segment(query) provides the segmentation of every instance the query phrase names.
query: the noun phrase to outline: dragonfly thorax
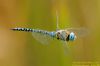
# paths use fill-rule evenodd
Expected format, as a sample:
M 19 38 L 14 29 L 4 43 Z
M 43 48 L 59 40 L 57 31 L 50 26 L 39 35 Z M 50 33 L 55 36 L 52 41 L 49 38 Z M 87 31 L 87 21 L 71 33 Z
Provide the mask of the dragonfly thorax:
M 60 30 L 56 32 L 57 36 L 57 40 L 58 39 L 65 41 L 70 41 L 68 40 L 72 41 L 75 40 L 76 37 L 74 33 L 72 32 L 67 31 L 63 30 Z

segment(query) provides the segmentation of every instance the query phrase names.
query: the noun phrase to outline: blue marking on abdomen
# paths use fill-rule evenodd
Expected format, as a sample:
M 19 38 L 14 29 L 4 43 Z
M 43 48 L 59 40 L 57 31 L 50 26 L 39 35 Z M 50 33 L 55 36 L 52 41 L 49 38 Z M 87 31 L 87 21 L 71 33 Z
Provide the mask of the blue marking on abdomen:
M 49 35 L 53 37 L 57 34 L 54 32 L 50 32 Z

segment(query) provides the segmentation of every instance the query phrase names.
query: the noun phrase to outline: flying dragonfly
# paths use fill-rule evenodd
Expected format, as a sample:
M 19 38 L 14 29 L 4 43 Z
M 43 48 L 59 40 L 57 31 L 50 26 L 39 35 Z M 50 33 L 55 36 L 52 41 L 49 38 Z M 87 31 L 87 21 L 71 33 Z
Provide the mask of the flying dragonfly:
M 56 24 L 56 30 L 54 31 L 49 31 L 36 29 L 26 28 L 13 28 L 10 30 L 17 31 L 22 31 L 27 32 L 31 32 L 33 37 L 37 40 L 43 44 L 49 43 L 47 42 L 47 38 L 50 37 L 50 39 L 54 38 L 58 40 L 64 41 L 65 44 L 66 43 L 70 41 L 74 41 L 77 37 L 84 36 L 84 33 L 87 31 L 83 28 L 69 28 L 63 29 L 59 29 L 58 17 L 58 13 L 56 11 L 56 22 L 57 26 Z M 63 45 L 65 46 L 66 44 Z

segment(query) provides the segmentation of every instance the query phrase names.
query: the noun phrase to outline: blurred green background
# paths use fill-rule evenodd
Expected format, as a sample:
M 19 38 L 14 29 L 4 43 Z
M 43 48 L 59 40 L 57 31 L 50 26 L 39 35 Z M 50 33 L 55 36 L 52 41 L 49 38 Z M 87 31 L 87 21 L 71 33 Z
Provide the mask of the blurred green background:
M 83 62 L 88 64 L 92 64 L 95 62 L 99 62 L 100 60 L 100 51 L 99 53 L 100 47 L 100 5 L 100 1 L 98 0 L 0 0 L 0 66 L 77 66 L 76 63 L 79 62 L 79 63 Z M 83 27 L 88 28 L 90 32 L 89 35 L 83 38 L 77 39 L 73 42 L 70 42 L 68 43 L 69 47 L 69 51 L 66 56 L 64 53 L 64 49 L 61 42 L 56 40 L 52 41 L 50 45 L 43 45 L 37 41 L 32 37 L 31 33 L 23 32 L 16 32 L 9 30 L 9 29 L 17 27 L 26 27 L 40 29 L 51 31 L 57 30 L 56 29 L 56 10 L 58 11 L 59 17 L 59 25 L 61 29 L 63 29 L 69 27 Z

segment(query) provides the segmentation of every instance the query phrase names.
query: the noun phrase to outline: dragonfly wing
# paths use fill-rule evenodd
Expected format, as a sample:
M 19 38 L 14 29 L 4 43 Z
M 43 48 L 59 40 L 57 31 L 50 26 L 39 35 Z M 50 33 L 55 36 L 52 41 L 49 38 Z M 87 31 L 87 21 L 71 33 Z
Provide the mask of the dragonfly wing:
M 86 37 L 84 36 L 88 35 L 89 32 L 88 29 L 84 28 L 66 28 L 68 29 L 64 29 L 70 32 L 74 32 L 77 37 Z
M 52 39 L 49 35 L 41 34 L 42 33 L 37 33 L 33 32 L 32 35 L 34 38 L 35 39 L 41 43 L 41 44 L 45 45 L 49 44 Z
M 62 41 L 64 53 L 66 56 L 69 52 L 69 48 L 67 42 L 68 41 Z
M 58 11 L 56 11 L 56 22 L 57 26 L 56 24 L 56 30 L 59 30 L 59 20 Z

